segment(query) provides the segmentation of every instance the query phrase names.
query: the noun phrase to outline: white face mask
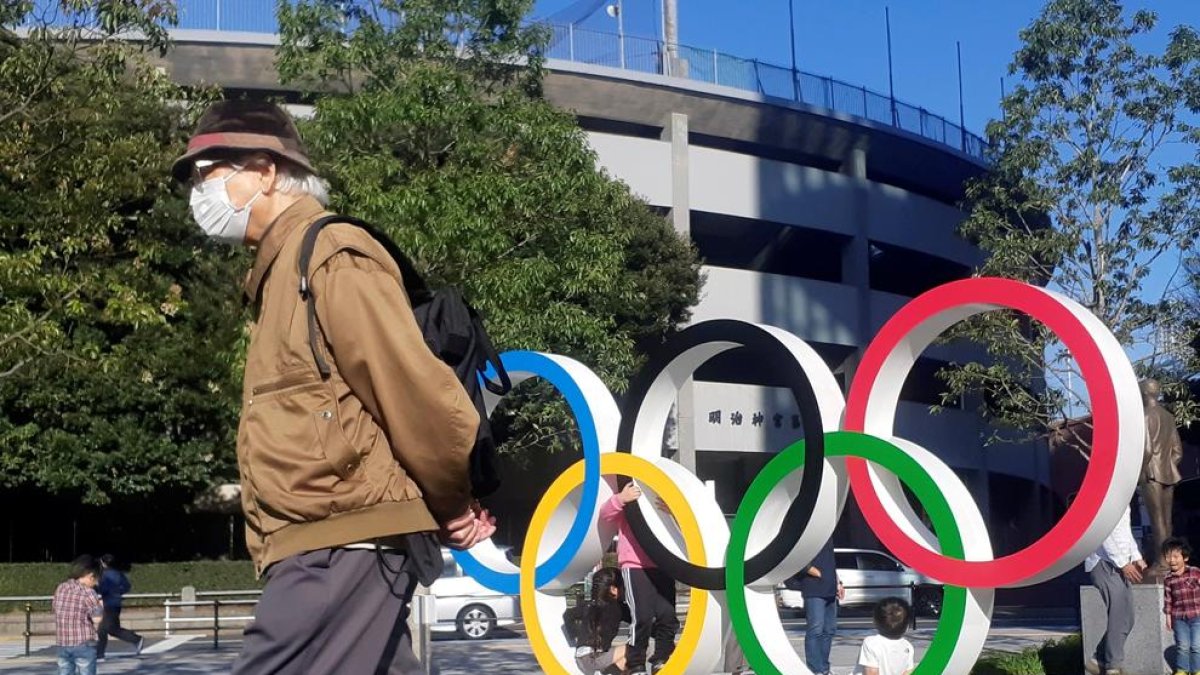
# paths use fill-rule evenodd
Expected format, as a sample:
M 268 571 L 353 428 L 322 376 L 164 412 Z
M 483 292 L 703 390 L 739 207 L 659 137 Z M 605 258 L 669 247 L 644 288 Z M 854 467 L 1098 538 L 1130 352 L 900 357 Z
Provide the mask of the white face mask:
M 226 185 L 241 169 L 240 167 L 227 176 L 209 179 L 193 187 L 190 196 L 190 206 L 195 221 L 207 235 L 219 241 L 240 245 L 244 243 L 252 204 L 262 195 L 261 189 L 240 209 L 233 206 Z

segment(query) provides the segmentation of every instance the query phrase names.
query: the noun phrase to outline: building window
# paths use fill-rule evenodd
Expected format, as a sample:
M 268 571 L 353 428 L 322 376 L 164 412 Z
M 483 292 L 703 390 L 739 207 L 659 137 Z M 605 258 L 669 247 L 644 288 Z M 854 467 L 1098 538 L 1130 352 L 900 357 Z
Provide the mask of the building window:
M 956 398 L 951 401 L 943 402 L 942 395 L 948 388 L 938 373 L 951 365 L 947 362 L 928 358 L 919 358 L 914 365 L 901 390 L 900 400 L 929 405 L 941 405 L 948 408 L 962 408 L 961 398 Z
M 925 253 L 897 246 L 871 241 L 870 246 L 869 273 L 871 289 L 903 296 L 914 297 L 942 284 L 970 277 L 971 270 L 968 266 Z
M 842 278 L 843 251 L 849 239 L 843 235 L 802 227 L 693 210 L 691 214 L 691 236 L 707 265 L 839 283 Z

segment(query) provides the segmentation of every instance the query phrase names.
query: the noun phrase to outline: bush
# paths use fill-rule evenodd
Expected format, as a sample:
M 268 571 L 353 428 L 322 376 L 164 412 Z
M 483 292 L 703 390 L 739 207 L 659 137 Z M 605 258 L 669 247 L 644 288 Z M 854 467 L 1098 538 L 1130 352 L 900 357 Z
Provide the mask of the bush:
M 971 675 L 1075 675 L 1080 672 L 1083 659 L 1082 637 L 1078 634 L 1073 634 L 1058 640 L 1049 640 L 1040 647 L 1030 647 L 1020 652 L 989 652 L 984 654 L 971 671 Z
M 1080 634 L 1073 634 L 1058 640 L 1047 641 L 1041 648 L 1039 652 L 1046 675 L 1074 675 L 1079 672 L 1083 659 L 1083 651 L 1082 638 Z
M 134 593 L 176 593 L 189 584 L 200 591 L 227 590 L 251 590 L 261 588 L 261 583 L 256 580 L 252 563 L 245 561 L 193 561 L 169 563 L 150 563 L 134 566 L 129 574 Z M 68 568 L 66 563 L 18 563 L 14 564 L 0 564 L 0 596 L 40 596 L 51 595 L 59 583 L 65 579 Z
M 1045 675 L 1037 647 L 1031 647 L 1019 652 L 993 652 L 987 653 L 979 660 L 971 671 L 971 675 Z

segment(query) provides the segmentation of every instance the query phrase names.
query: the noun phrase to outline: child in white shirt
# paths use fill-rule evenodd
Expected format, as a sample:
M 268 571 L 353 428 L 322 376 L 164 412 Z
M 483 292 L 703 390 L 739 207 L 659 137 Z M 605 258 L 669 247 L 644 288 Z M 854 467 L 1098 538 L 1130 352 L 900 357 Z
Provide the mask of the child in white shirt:
M 912 610 L 908 602 L 900 598 L 892 597 L 879 601 L 874 610 L 874 624 L 879 634 L 867 637 L 861 647 L 856 667 L 854 671 L 855 675 L 908 675 L 914 671 L 914 649 L 911 643 L 903 638 L 909 624 Z

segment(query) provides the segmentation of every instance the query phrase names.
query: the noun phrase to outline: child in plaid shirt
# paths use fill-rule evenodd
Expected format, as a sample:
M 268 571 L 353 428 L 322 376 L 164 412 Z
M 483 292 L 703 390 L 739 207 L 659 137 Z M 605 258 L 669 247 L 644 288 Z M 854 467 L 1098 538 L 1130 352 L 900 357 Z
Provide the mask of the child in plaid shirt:
M 1180 538 L 1171 538 L 1163 543 L 1162 554 L 1169 572 L 1164 581 L 1164 610 L 1167 628 L 1173 631 L 1177 650 L 1175 675 L 1200 674 L 1200 569 L 1188 565 L 1191 551 L 1187 542 Z
M 96 642 L 97 638 L 96 628 L 103 611 L 102 602 L 95 589 L 101 574 L 99 562 L 90 555 L 83 555 L 73 562 L 67 579 L 57 587 L 53 600 L 58 650 L 58 675 L 95 675 L 97 664 Z

